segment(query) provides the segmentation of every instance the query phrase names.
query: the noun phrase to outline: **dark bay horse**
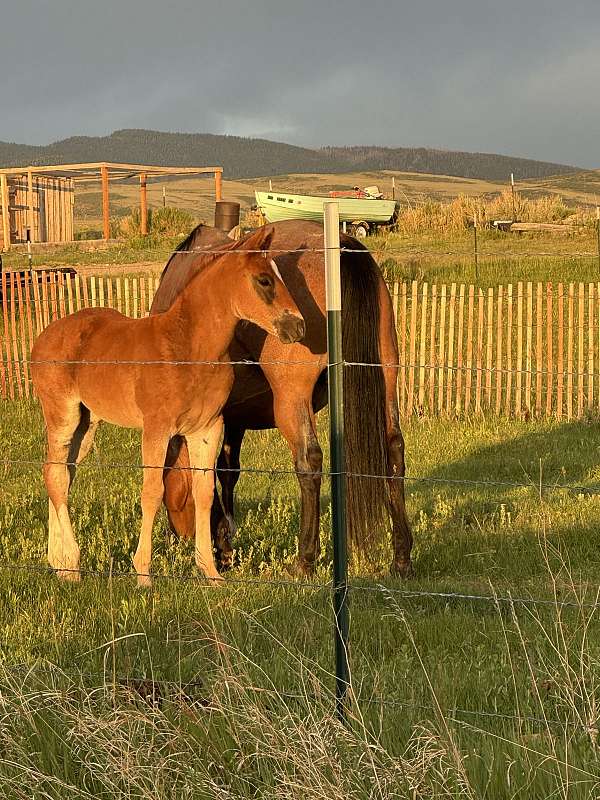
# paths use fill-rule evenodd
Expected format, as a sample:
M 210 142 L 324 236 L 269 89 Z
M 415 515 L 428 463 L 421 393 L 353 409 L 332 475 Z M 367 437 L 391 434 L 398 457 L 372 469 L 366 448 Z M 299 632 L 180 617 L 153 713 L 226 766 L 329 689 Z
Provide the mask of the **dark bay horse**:
M 272 255 L 287 286 L 306 322 L 306 337 L 288 348 L 253 324 L 238 323 L 230 350 L 232 360 L 251 360 L 260 365 L 238 365 L 234 367 L 235 381 L 224 409 L 225 433 L 218 464 L 222 493 L 222 504 L 215 494 L 212 524 L 217 554 L 225 568 L 230 562 L 233 531 L 234 491 L 240 465 L 240 451 L 245 430 L 278 427 L 290 446 L 301 491 L 301 513 L 297 565 L 298 574 L 312 573 L 319 550 L 319 520 L 322 453 L 316 434 L 315 414 L 327 404 L 326 360 L 327 356 L 323 242 L 323 226 L 314 222 L 286 221 L 273 224 Z M 345 420 L 347 469 L 350 473 L 388 476 L 396 479 L 356 478 L 348 479 L 348 520 L 352 544 L 366 552 L 385 529 L 391 515 L 393 539 L 392 573 L 407 576 L 411 571 L 412 538 L 405 510 L 404 483 L 404 444 L 399 422 L 397 395 L 398 367 L 346 366 L 345 371 Z M 350 236 L 341 235 L 341 246 L 349 251 L 341 255 L 344 359 L 351 362 L 398 365 L 397 341 L 390 295 L 377 265 L 367 248 Z M 232 247 L 230 238 L 212 229 L 199 225 L 179 247 L 165 267 L 150 313 L 168 310 L 192 277 L 209 262 L 194 248 Z M 188 472 L 165 469 L 165 500 L 172 526 L 182 536 L 194 536 L 194 512 Z M 170 449 L 168 465 L 187 466 L 184 441 L 175 439 Z
M 235 244 L 206 260 L 205 268 L 195 274 L 164 313 L 141 319 L 129 319 L 113 309 L 99 308 L 83 310 L 51 323 L 38 337 L 32 351 L 32 378 L 45 417 L 48 446 L 44 477 L 49 497 L 49 525 L 48 560 L 63 578 L 79 578 L 79 548 L 72 529 L 66 504 L 76 465 L 89 451 L 98 422 L 102 419 L 124 427 L 142 428 L 143 487 L 142 492 L 142 527 L 134 562 L 140 585 L 149 585 L 153 521 L 163 498 L 163 470 L 170 441 L 174 435 L 186 436 L 188 464 L 194 469 L 186 474 L 194 507 L 195 552 L 196 564 L 210 580 L 221 579 L 214 563 L 210 521 L 214 490 L 214 467 L 223 429 L 222 410 L 235 381 L 228 351 L 239 320 L 251 320 L 257 329 L 288 345 L 304 337 L 305 324 L 274 263 L 266 257 L 273 234 L 272 229 L 261 229 L 246 242 L 251 253 Z

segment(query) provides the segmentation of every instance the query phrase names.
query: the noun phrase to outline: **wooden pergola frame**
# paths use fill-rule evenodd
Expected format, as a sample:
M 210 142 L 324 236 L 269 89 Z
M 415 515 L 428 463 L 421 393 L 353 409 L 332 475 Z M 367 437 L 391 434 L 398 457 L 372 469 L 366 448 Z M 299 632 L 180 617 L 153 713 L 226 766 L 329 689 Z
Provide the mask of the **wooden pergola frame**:
M 0 169 L 0 203 L 2 210 L 4 249 L 8 250 L 10 246 L 9 200 L 8 177 L 26 175 L 28 182 L 28 207 L 29 227 L 33 238 L 34 224 L 33 175 L 44 175 L 53 177 L 72 178 L 79 182 L 100 179 L 102 187 L 103 237 L 107 241 L 110 237 L 110 212 L 109 179 L 139 177 L 140 189 L 141 234 L 147 234 L 147 177 L 186 175 L 214 174 L 215 190 L 215 201 L 222 199 L 222 167 L 213 166 L 207 167 L 173 167 L 103 162 L 89 163 L 46 166 L 13 167 Z

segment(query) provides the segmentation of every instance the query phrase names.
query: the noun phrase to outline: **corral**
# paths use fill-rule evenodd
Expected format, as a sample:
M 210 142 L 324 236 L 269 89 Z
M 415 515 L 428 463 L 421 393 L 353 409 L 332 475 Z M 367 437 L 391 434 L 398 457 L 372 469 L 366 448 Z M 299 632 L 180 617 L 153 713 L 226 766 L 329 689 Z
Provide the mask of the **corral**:
M 221 200 L 222 167 L 171 167 L 101 162 L 99 163 L 69 164 L 0 169 L 0 214 L 2 218 L 2 249 L 8 251 L 12 244 L 33 243 L 65 243 L 74 241 L 73 211 L 76 185 L 100 182 L 102 191 L 103 238 L 107 241 L 110 237 L 110 181 L 129 181 L 135 178 L 139 179 L 139 199 L 142 234 L 147 234 L 147 180 L 171 176 L 213 174 L 215 183 L 215 200 Z

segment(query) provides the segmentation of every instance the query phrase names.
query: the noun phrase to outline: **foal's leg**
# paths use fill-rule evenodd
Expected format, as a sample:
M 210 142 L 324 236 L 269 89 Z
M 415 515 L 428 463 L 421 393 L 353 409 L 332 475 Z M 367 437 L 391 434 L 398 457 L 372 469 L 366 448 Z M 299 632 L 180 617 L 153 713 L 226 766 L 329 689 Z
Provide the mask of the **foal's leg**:
M 319 531 L 321 474 L 322 470 L 322 451 L 317 438 L 315 418 L 312 405 L 312 385 L 309 394 L 303 399 L 302 395 L 286 396 L 274 392 L 274 413 L 277 426 L 290 445 L 301 494 L 301 516 L 298 543 L 298 555 L 295 570 L 300 576 L 313 574 L 320 548 Z
M 152 530 L 155 516 L 161 504 L 163 496 L 163 467 L 170 436 L 162 431 L 145 422 L 142 438 L 142 459 L 145 466 L 143 473 L 143 485 L 141 498 L 142 510 L 142 527 L 137 549 L 133 561 L 137 574 L 138 586 L 151 586 L 150 568 L 152 551 Z
M 82 438 L 87 428 L 87 420 L 81 409 L 78 401 L 71 402 L 58 409 L 54 409 L 47 416 L 47 433 L 48 445 L 46 462 L 43 469 L 44 479 L 49 498 L 48 507 L 49 511 L 48 562 L 56 570 L 59 577 L 77 582 L 80 578 L 79 569 L 80 551 L 72 529 L 67 507 L 69 490 L 75 471 L 74 464 L 76 460 Z
M 233 557 L 233 539 L 236 529 L 234 513 L 234 491 L 240 476 L 240 453 L 245 429 L 225 424 L 223 442 L 217 463 L 217 473 L 221 487 L 221 501 L 215 488 L 212 513 L 212 529 L 214 533 L 214 542 L 218 567 L 223 570 L 231 568 Z
M 215 479 L 214 471 L 217 452 L 221 439 L 223 428 L 223 421 L 221 416 L 210 428 L 186 435 L 190 461 L 190 465 L 193 469 L 192 476 L 192 487 L 195 510 L 195 558 L 196 564 L 210 580 L 222 580 L 216 568 L 213 555 L 210 521 Z

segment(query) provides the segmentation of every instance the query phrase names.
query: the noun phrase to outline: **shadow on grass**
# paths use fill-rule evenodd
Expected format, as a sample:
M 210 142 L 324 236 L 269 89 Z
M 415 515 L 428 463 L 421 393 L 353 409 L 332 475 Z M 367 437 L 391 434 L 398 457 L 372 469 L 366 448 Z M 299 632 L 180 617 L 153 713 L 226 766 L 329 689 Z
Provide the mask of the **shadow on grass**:
M 572 422 L 537 429 L 473 451 L 463 458 L 446 463 L 423 475 L 424 481 L 408 482 L 412 520 L 416 539 L 415 555 L 419 577 L 428 580 L 433 578 L 468 579 L 486 583 L 490 580 L 533 582 L 547 575 L 549 566 L 564 573 L 566 563 L 578 581 L 597 580 L 600 576 L 600 552 L 598 537 L 600 518 L 600 428 L 598 423 Z

